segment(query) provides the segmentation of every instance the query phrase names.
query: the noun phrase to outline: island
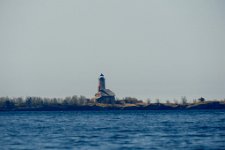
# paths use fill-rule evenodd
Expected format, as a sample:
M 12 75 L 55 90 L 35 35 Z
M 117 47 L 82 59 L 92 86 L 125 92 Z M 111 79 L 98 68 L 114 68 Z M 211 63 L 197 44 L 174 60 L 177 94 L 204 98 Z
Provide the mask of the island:
M 84 96 L 77 96 L 75 95 L 71 97 L 59 98 L 53 98 L 31 97 L 11 97 L 13 98 L 7 97 L 0 97 L 0 111 L 62 111 L 85 110 L 182 110 L 205 109 L 225 109 L 225 99 L 221 100 L 207 100 L 202 97 L 197 100 L 191 102 L 186 99 L 186 97 L 182 97 L 180 102 L 175 101 L 173 102 L 167 101 L 163 103 L 158 99 L 153 103 L 149 100 L 146 101 L 131 97 L 126 97 L 121 99 L 115 98 L 115 93 L 110 90 L 111 89 L 106 89 L 105 78 L 102 73 L 99 78 L 98 90 L 93 98 L 87 98 Z

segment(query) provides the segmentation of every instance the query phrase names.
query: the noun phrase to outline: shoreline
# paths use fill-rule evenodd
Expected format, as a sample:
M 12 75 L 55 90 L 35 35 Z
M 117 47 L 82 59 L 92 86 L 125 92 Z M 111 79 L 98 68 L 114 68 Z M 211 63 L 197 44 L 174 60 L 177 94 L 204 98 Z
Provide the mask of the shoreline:
M 217 101 L 207 101 L 203 102 L 186 104 L 173 104 L 157 103 L 145 104 L 147 103 L 129 104 L 122 104 L 124 105 L 118 104 L 103 104 L 99 103 L 90 105 L 66 105 L 68 106 L 58 105 L 47 106 L 37 107 L 2 107 L 0 108 L 0 112 L 7 111 L 87 111 L 91 110 L 98 111 L 119 110 L 208 110 L 225 109 L 225 102 Z

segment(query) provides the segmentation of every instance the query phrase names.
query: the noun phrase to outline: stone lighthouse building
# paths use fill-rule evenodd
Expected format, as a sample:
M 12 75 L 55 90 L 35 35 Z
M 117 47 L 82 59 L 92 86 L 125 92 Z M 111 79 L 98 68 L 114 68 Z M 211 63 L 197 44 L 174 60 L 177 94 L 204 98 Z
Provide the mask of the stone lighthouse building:
M 95 94 L 95 98 L 96 102 L 100 103 L 111 104 L 115 103 L 115 95 L 110 89 L 106 89 L 105 83 L 105 79 L 103 74 L 101 74 L 99 78 L 98 92 Z

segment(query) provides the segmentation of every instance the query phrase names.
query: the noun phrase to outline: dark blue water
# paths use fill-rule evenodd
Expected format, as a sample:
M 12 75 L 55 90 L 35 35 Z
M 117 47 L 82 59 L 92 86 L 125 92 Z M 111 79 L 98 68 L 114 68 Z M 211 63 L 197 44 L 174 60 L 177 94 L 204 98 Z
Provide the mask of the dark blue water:
M 220 110 L 208 111 L 198 111 L 193 111 L 86 111 L 64 112 L 0 112 L 0 149 L 82 149 L 225 149 L 225 111 Z

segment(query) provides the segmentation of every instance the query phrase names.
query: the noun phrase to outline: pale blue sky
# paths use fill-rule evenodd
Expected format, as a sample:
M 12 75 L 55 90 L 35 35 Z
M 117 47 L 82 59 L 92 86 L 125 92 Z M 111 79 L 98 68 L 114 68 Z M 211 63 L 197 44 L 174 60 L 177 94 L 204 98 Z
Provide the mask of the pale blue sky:
M 160 98 L 166 100 L 185 96 L 189 99 L 197 98 L 202 96 L 208 99 L 217 98 L 225 98 L 225 1 L 221 0 L 115 0 L 109 1 L 105 0 L 0 0 L 0 90 L 0 96 L 23 96 L 62 97 L 76 95 L 84 95 L 91 98 L 97 90 L 97 79 L 100 73 L 106 74 L 106 86 L 116 93 L 117 97 L 131 96 L 144 99 L 149 98 Z

